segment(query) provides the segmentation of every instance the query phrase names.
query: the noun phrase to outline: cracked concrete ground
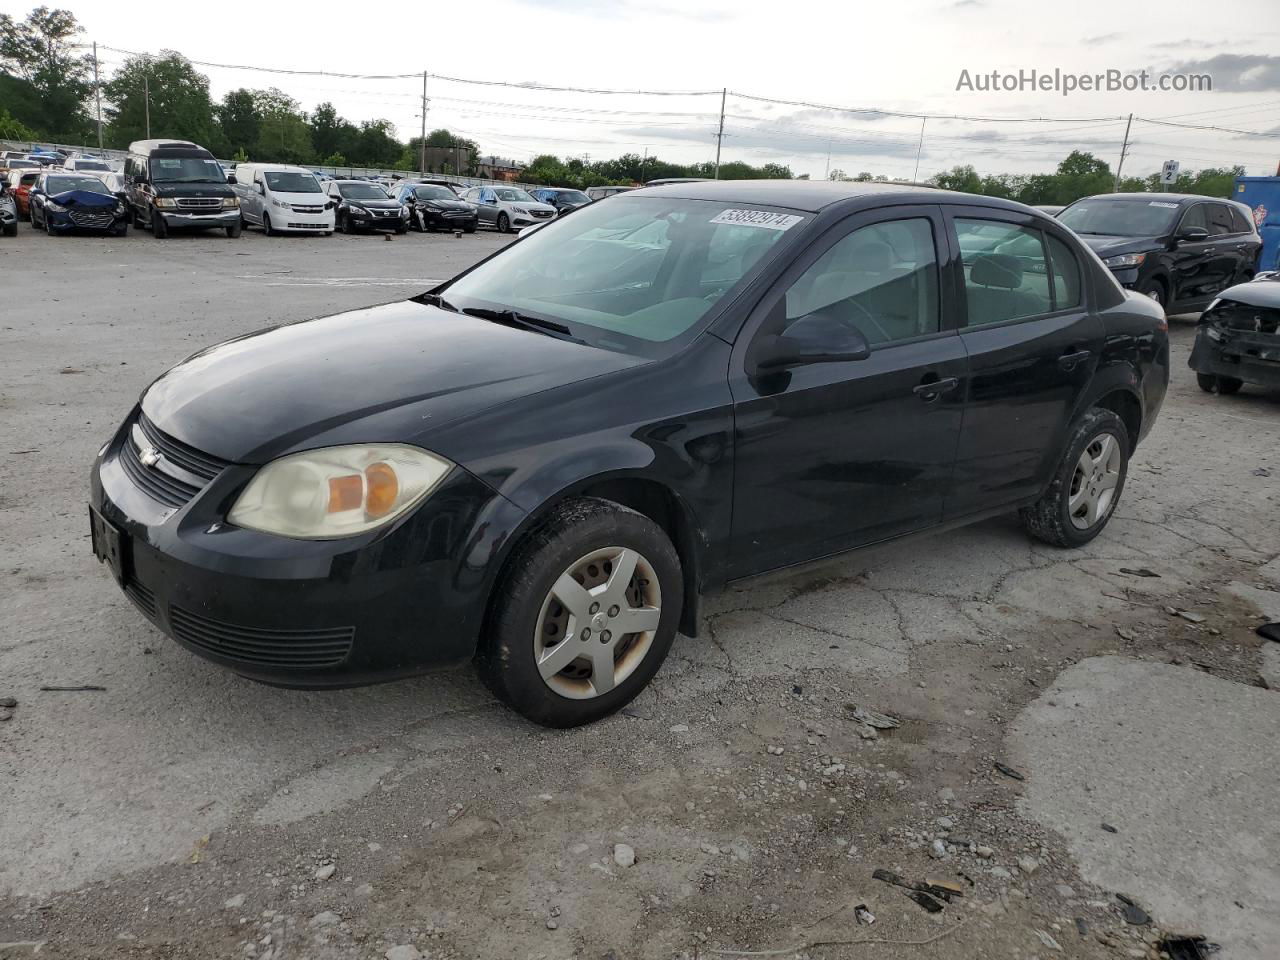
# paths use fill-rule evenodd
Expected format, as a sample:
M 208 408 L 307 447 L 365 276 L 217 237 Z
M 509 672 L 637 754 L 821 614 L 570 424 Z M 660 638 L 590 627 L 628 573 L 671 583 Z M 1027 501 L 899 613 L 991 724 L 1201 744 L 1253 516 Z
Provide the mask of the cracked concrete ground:
M 274 690 L 237 679 L 178 650 L 139 617 L 90 556 L 84 510 L 86 471 L 96 449 L 153 376 L 202 345 L 265 325 L 390 299 L 457 270 L 502 242 L 497 236 L 298 239 L 58 239 L 22 234 L 23 285 L 10 287 L 0 338 L 0 524 L 9 559 L 0 572 L 0 694 L 20 701 L 0 733 L 0 955 L 86 957 L 379 957 L 398 944 L 434 957 L 703 957 L 750 949 L 835 957 L 857 950 L 811 943 L 877 937 L 879 957 L 1045 957 L 1147 956 L 1159 930 L 1194 927 L 1236 959 L 1272 956 L 1277 939 L 1276 692 L 1258 686 L 1275 656 L 1252 631 L 1280 596 L 1277 436 L 1280 396 L 1249 390 L 1230 398 L 1200 394 L 1184 365 L 1191 328 L 1174 322 L 1174 381 L 1160 422 L 1135 459 L 1119 512 L 1101 538 L 1077 553 L 1032 544 L 1010 519 L 858 553 L 815 568 L 762 578 L 708 599 L 700 637 L 680 639 L 653 685 L 625 713 L 580 731 L 536 730 L 500 708 L 465 669 L 376 688 L 316 693 Z M 935 916 L 871 874 L 877 867 L 962 891 Z M 850 719 L 849 703 L 894 715 L 902 725 L 878 732 Z M 1138 900 L 1154 924 L 1126 925 L 1116 892 Z M 40 692 L 41 684 L 95 684 L 102 692 Z M 859 927 L 851 908 L 865 902 L 879 920 Z M 614 862 L 618 842 L 635 848 L 634 867 Z M 1025 778 L 995 772 L 997 759 Z

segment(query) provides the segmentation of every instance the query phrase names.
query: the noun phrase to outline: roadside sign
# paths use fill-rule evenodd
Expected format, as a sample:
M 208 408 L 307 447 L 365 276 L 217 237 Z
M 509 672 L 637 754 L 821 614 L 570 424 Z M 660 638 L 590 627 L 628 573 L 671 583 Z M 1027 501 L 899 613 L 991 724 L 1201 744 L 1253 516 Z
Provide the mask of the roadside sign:
M 1179 161 L 1172 160 L 1163 162 L 1160 180 L 1161 184 L 1171 185 L 1176 183 L 1179 175 L 1180 165 Z

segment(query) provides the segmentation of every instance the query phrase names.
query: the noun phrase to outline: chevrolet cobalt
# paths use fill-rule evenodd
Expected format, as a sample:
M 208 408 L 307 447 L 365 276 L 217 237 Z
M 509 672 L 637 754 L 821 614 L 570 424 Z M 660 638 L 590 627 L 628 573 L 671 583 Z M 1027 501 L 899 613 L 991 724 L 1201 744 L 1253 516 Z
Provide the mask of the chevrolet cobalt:
M 268 329 L 198 352 L 148 387 L 92 466 L 90 514 L 93 548 L 141 613 L 188 650 L 248 677 L 286 686 L 366 684 L 471 659 L 497 695 L 529 719 L 551 726 L 579 725 L 618 710 L 653 679 L 679 631 L 697 631 L 699 595 L 734 580 L 938 527 L 1017 510 L 1031 536 L 1072 548 L 1097 537 L 1118 505 L 1131 455 L 1156 418 L 1168 381 L 1168 330 L 1158 303 L 1124 291 L 1093 253 L 1056 220 L 1016 203 L 928 189 L 869 184 L 760 181 L 682 183 L 623 194 L 545 226 L 427 293 L 406 301 Z

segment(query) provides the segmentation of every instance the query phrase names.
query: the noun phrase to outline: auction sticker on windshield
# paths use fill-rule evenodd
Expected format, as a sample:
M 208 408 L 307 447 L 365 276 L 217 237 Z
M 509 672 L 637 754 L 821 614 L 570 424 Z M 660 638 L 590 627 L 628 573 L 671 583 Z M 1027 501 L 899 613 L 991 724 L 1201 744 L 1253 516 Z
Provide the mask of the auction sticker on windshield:
M 804 218 L 797 215 L 779 214 L 766 211 L 739 209 L 726 209 L 716 216 L 710 222 L 716 224 L 728 224 L 748 226 L 784 231 L 789 229 Z
M 1153 201 L 1149 202 L 1149 206 L 1155 207 L 1175 209 L 1179 208 L 1177 203 L 1157 201 Z

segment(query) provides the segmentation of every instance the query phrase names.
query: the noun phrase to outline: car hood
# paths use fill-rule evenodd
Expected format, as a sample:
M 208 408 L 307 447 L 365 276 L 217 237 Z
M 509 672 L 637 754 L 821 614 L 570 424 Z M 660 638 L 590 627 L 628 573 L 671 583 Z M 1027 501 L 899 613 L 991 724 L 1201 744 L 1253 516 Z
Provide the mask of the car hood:
M 1144 252 L 1158 248 L 1161 244 L 1158 237 L 1141 237 L 1098 235 L 1078 235 L 1081 240 L 1102 258 L 1129 253 Z
M 403 442 L 430 448 L 431 433 L 445 423 L 507 401 L 638 364 L 639 359 L 538 333 L 516 329 L 409 300 L 268 329 L 206 349 L 167 371 L 143 393 L 142 408 L 159 429 L 200 450 L 233 462 L 257 464 L 296 450 L 354 442 Z
M 473 206 L 469 202 L 458 199 L 454 200 L 444 199 L 432 199 L 416 201 L 426 206 L 435 206 L 444 209 L 457 209 L 468 210 Z
M 1265 309 L 1280 309 L 1280 279 L 1268 278 L 1235 285 L 1224 290 L 1218 294 L 1218 298 Z
M 77 190 L 68 190 L 55 195 L 50 195 L 50 200 L 63 206 L 92 207 L 113 207 L 119 202 L 116 196 L 109 194 L 102 194 L 91 191 Z
M 345 199 L 341 201 L 351 205 L 381 209 L 400 207 L 399 201 L 389 198 L 385 199 Z

